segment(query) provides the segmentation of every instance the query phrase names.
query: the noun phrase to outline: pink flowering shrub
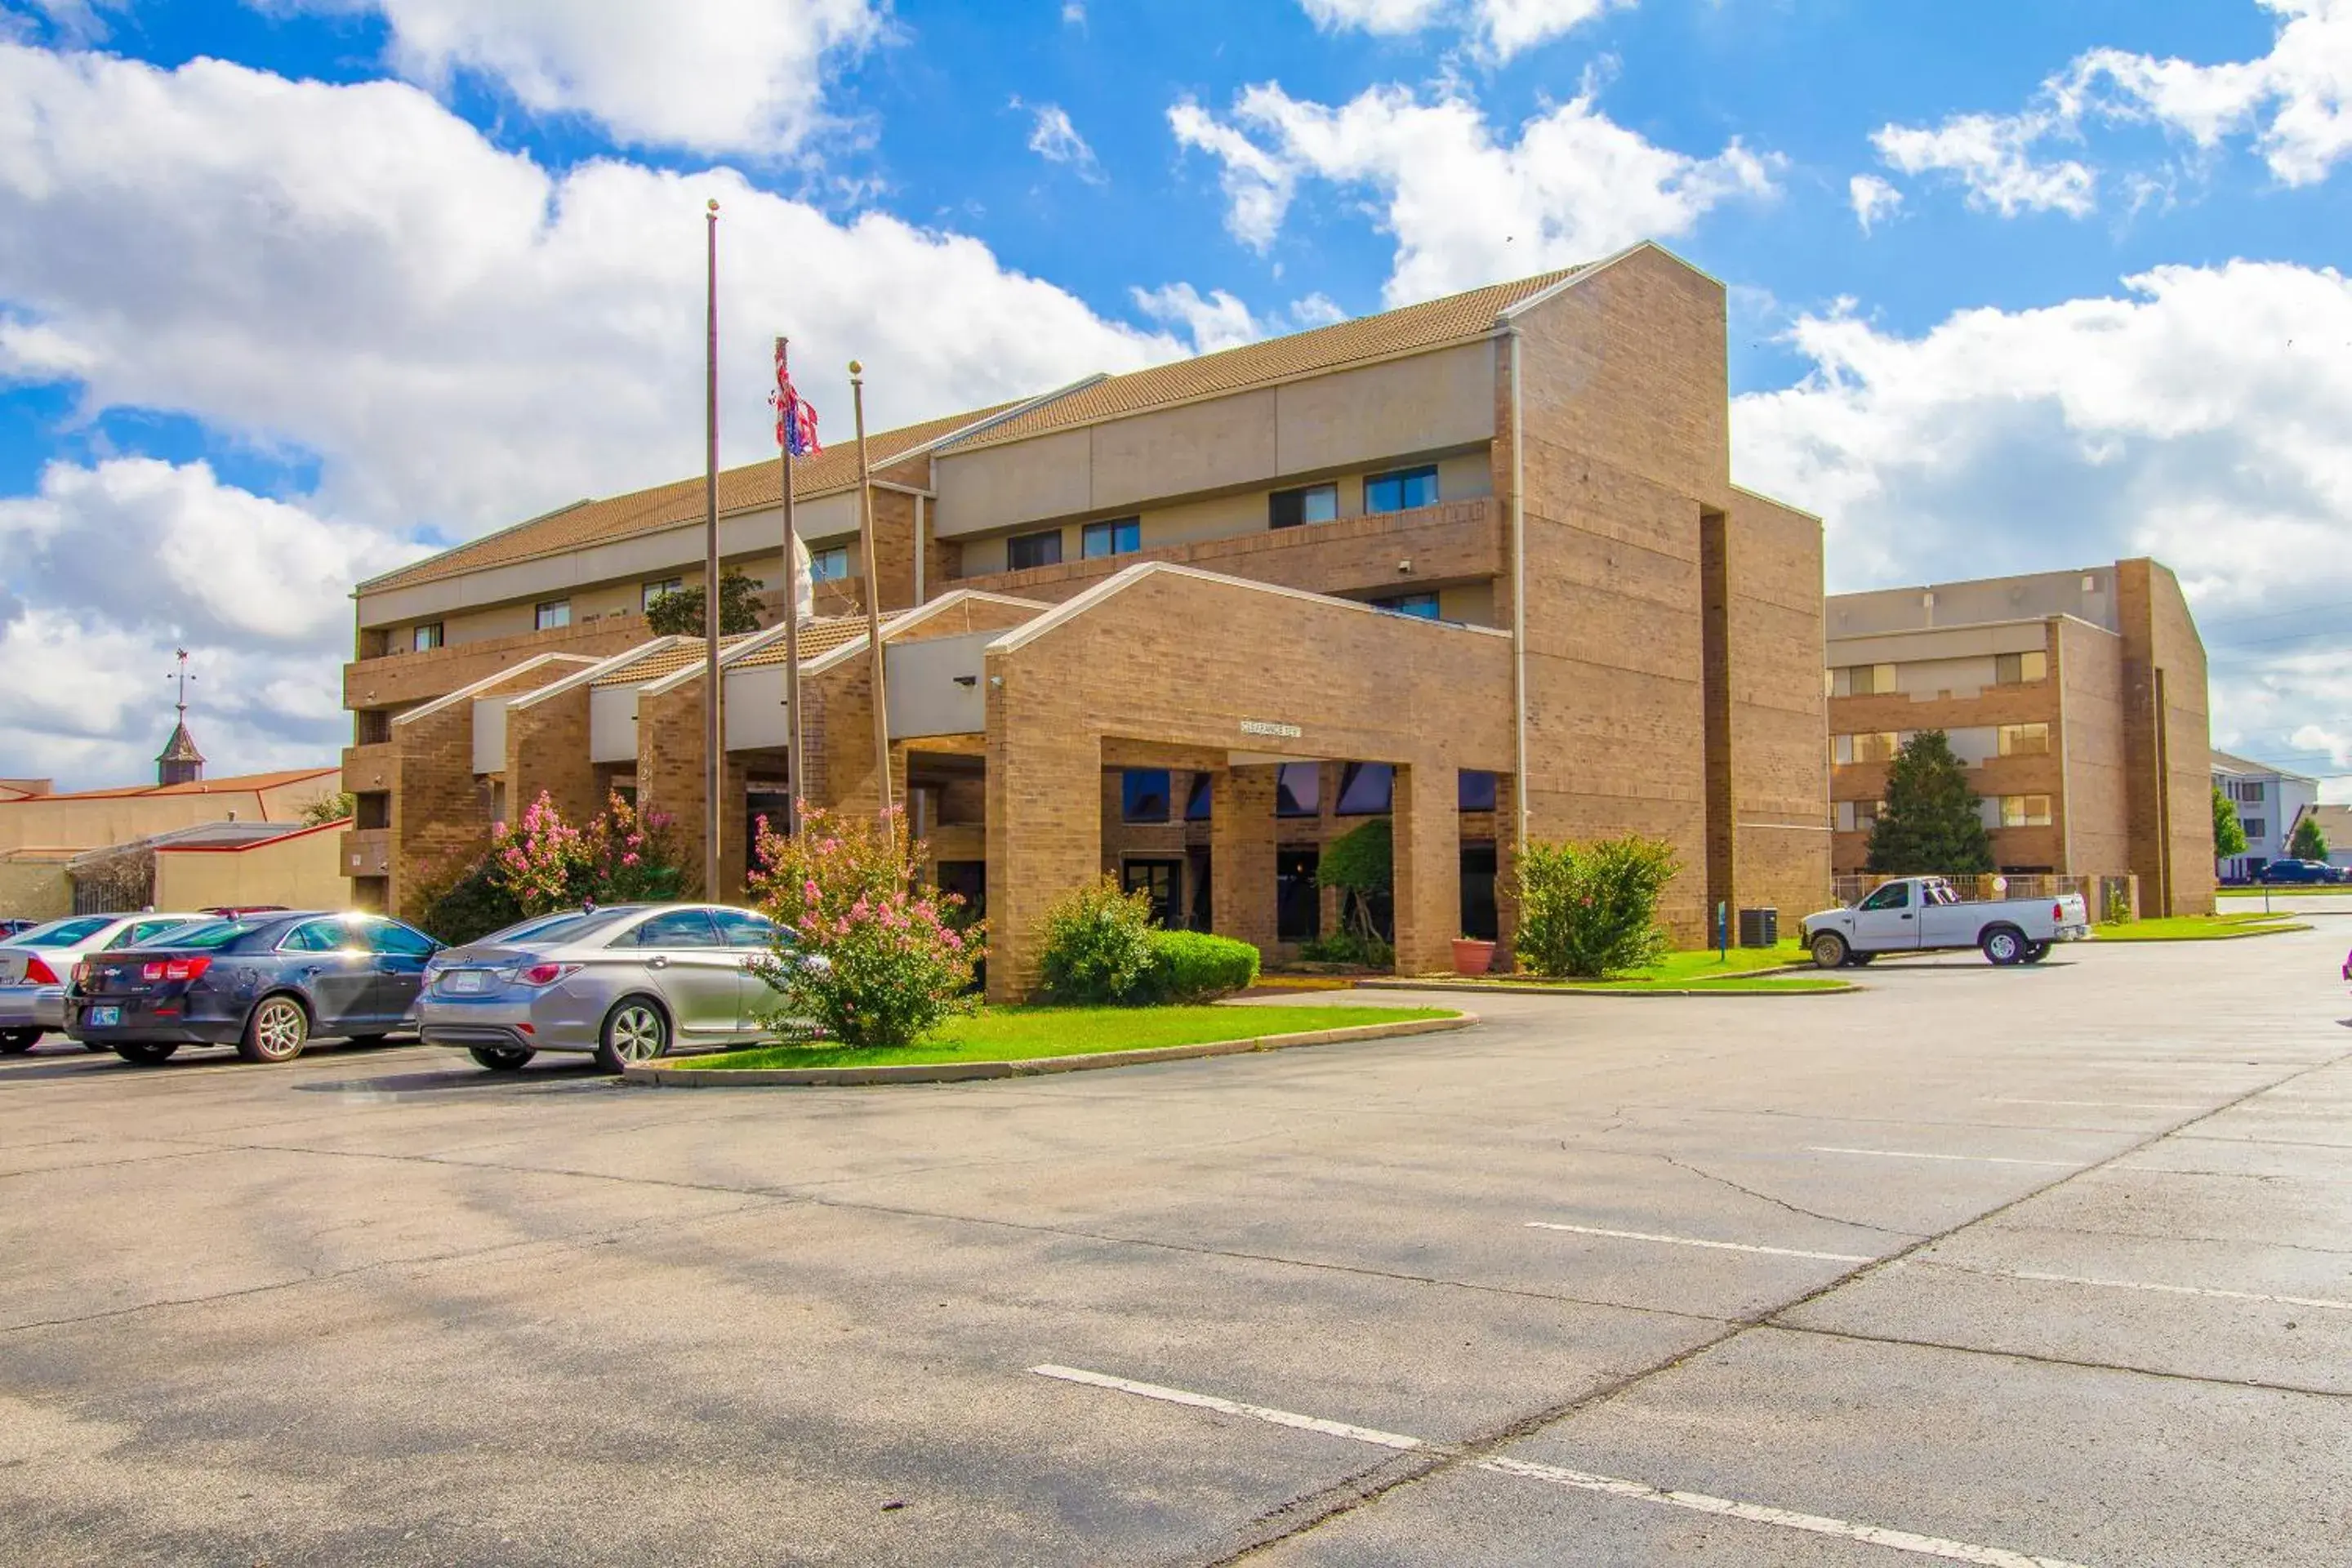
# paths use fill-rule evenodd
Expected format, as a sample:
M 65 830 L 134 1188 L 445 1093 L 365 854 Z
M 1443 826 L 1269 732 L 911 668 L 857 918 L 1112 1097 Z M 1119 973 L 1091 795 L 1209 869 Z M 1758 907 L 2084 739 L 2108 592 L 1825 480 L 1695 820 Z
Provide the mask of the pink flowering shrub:
M 971 988 L 976 965 L 984 954 L 982 924 L 960 919 L 961 898 L 915 885 L 920 847 L 910 841 L 903 813 L 895 809 L 881 819 L 803 805 L 801 834 L 787 839 L 761 822 L 751 896 L 763 912 L 799 937 L 753 965 L 778 997 L 778 1005 L 762 1012 L 760 1021 L 773 1027 L 811 1017 L 844 1045 L 898 1047 L 911 1043 L 949 1017 L 973 1010 Z
M 601 904 L 671 900 L 679 897 L 686 877 L 667 816 L 641 812 L 616 792 L 608 796 L 607 810 L 582 828 L 567 824 L 547 792 L 542 791 L 518 824 L 500 824 L 495 828 L 487 868 L 491 881 L 530 916 L 593 902 Z

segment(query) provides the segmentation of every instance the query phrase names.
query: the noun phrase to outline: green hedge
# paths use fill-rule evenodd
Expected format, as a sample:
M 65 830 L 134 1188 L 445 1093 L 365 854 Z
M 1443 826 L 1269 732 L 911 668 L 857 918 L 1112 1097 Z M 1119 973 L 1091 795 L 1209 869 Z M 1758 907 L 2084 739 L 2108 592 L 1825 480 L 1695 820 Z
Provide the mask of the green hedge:
M 1249 988 L 1258 976 L 1259 951 L 1250 943 L 1201 932 L 1156 930 L 1150 933 L 1150 962 L 1138 1000 L 1163 1004 L 1194 1004 Z

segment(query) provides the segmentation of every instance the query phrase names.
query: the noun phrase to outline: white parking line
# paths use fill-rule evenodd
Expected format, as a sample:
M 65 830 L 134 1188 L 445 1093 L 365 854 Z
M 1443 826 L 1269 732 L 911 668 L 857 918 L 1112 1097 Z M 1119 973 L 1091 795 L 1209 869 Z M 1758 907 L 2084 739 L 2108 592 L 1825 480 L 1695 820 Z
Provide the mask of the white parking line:
M 1582 1235 L 1727 1251 L 1840 1262 L 1864 1263 L 1875 1260 L 1870 1256 L 1798 1249 L 1603 1228 L 1554 1222 L 1525 1221 L 1528 1227 Z
M 2057 1168 L 2080 1168 L 2081 1162 L 2055 1161 L 1828 1146 L 1807 1146 L 1808 1152 L 1874 1157 L 1942 1162 L 1975 1163 Z
M 1919 1265 L 1988 1277 L 2089 1287 L 2293 1306 L 2326 1310 L 2352 1311 L 2352 1300 L 2241 1291 L 2211 1288 L 2071 1276 L 2057 1273 L 1983 1267 L 1944 1261 L 1930 1257 L 1911 1259 L 1897 1267 Z
M 1999 1568 L 2084 1568 L 2072 1562 L 1690 1492 L 1662 1489 L 1644 1482 L 1581 1472 L 1552 1465 L 1496 1456 L 1471 1461 L 1477 1468 L 1614 1498 L 1665 1506 L 1884 1547 L 1917 1555 Z M 1460 1450 L 1453 1446 L 1077 1369 L 1048 1364 L 1030 1369 L 1037 1374 L 1165 1402 L 1253 1418 L 1279 1426 L 1318 1432 L 1402 1450 L 1454 1455 Z
M 2103 1109 L 2137 1109 L 2168 1110 L 2197 1110 L 2209 1109 L 2201 1104 L 2176 1102 L 2107 1101 L 2011 1098 L 1995 1098 L 1984 1101 L 1990 1104 Z

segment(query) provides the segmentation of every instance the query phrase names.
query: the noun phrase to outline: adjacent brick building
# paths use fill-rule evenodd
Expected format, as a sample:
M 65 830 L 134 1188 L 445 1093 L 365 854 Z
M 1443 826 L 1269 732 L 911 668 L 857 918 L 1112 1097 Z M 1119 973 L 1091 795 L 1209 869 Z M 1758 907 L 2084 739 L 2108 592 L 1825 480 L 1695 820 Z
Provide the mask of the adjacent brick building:
M 795 516 L 824 579 L 802 638 L 808 799 L 847 805 L 877 798 L 866 595 L 883 610 L 891 777 L 948 884 L 984 898 L 995 933 L 991 989 L 1014 994 L 1034 976 L 1033 926 L 1045 903 L 1105 868 L 1153 893 L 1164 917 L 1286 950 L 1335 917 L 1312 879 L 1319 846 L 1364 819 L 1389 817 L 1398 844 L 1393 928 L 1402 970 L 1442 968 L 1456 933 L 1508 930 L 1507 868 L 1520 835 L 1575 839 L 1636 830 L 1669 839 L 1685 862 L 1664 910 L 1679 936 L 1699 941 L 1715 903 L 1811 909 L 1827 889 L 1821 524 L 1730 482 L 1723 286 L 1647 244 L 1591 267 L 1548 274 L 874 437 L 876 584 L 859 574 L 855 456 L 845 445 L 794 467 Z M 563 509 L 360 586 L 346 775 L 362 814 L 343 849 L 359 900 L 397 907 L 541 788 L 578 810 L 623 785 L 702 833 L 701 649 L 650 638 L 641 612 L 665 588 L 700 581 L 702 485 L 698 479 Z M 723 673 L 728 761 L 721 827 L 731 847 L 786 796 L 782 626 L 730 643 Z M 722 554 L 774 589 L 782 560 L 777 465 L 767 461 L 721 476 Z
M 2156 562 L 2139 558 L 2086 569 L 1837 595 L 1826 601 L 1834 868 L 1841 874 L 1864 871 L 1870 828 L 1885 791 L 1885 765 L 1900 744 L 1920 731 L 1944 730 L 1982 802 L 1998 869 L 2010 874 L 2137 875 L 2142 914 L 2210 912 L 2215 886 L 2205 653 L 2174 574 Z

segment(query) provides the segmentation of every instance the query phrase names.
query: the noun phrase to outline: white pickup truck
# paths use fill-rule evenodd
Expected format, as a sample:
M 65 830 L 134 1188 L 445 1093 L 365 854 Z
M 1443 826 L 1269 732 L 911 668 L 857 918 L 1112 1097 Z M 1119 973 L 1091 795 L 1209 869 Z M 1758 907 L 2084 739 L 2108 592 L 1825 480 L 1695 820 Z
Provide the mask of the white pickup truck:
M 1866 963 L 1880 954 L 1978 947 L 1994 965 L 2040 963 L 2055 942 L 2086 939 L 2091 933 L 2085 900 L 2077 892 L 2048 898 L 1967 902 L 1943 877 L 1915 877 L 1886 882 L 1851 906 L 1809 915 L 1802 923 L 1805 940 L 1819 968 Z

